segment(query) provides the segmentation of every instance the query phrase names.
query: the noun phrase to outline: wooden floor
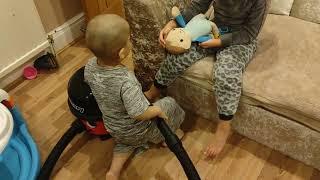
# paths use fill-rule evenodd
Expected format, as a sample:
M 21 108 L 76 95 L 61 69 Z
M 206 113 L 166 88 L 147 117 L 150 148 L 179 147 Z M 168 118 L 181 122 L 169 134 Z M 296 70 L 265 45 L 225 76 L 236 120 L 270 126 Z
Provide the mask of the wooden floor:
M 206 160 L 202 154 L 202 150 L 210 141 L 213 137 L 212 133 L 215 128 L 215 124 L 208 120 L 202 119 L 193 115 L 188 115 L 183 127 L 188 132 L 182 142 L 191 157 L 203 180 L 204 179 L 227 180 L 251 180 L 259 179 L 268 180 L 273 179 L 298 180 L 320 180 L 320 173 L 312 168 L 235 133 L 230 138 L 222 154 L 213 160 Z M 30 81 L 24 81 L 10 91 L 16 102 L 20 107 L 27 122 L 30 130 L 40 149 L 42 160 L 43 162 L 57 141 L 70 125 L 74 118 L 68 110 L 66 89 L 68 80 L 73 73 L 79 68 L 85 64 L 88 58 L 93 57 L 85 47 L 83 40 L 64 50 L 59 56 L 60 69 L 52 72 L 42 72 L 37 79 Z M 67 148 L 57 164 L 53 174 L 53 179 L 59 180 L 72 179 L 82 180 L 97 179 L 103 179 L 111 160 L 113 142 L 111 140 L 107 141 L 102 141 L 86 134 L 82 134 L 75 138 Z M 122 174 L 122 179 L 129 180 L 158 179 L 168 180 L 186 179 L 183 171 L 175 157 L 168 149 L 162 148 L 154 148 L 129 161 Z

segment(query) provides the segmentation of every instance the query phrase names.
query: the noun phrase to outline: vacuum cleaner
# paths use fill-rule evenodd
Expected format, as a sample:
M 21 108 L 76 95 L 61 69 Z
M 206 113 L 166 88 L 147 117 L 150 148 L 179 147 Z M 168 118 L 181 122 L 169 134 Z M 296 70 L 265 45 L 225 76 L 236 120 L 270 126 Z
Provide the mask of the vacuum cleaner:
M 72 140 L 76 135 L 81 133 L 85 131 L 98 137 L 102 140 L 106 140 L 112 137 L 105 128 L 103 122 L 102 118 L 102 114 L 92 93 L 90 88 L 84 81 L 84 66 L 77 71 L 73 74 L 69 81 L 68 86 L 68 102 L 69 108 L 72 113 L 76 118 L 76 119 L 54 147 L 49 155 L 46 160 L 39 173 L 38 180 L 48 180 L 55 165 L 60 156 L 66 147 Z M 177 135 L 173 133 L 169 127 L 163 119 L 157 117 L 156 122 L 157 126 L 164 137 L 167 145 L 170 150 L 175 154 L 183 168 L 186 175 L 189 180 L 201 180 L 198 173 Z

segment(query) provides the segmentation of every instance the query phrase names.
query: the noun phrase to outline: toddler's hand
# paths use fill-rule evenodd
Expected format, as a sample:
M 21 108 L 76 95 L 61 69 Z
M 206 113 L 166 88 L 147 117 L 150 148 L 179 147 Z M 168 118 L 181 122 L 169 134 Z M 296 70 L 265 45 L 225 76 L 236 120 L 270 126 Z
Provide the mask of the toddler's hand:
M 165 121 L 166 121 L 167 125 L 169 123 L 169 119 L 166 114 L 162 111 L 161 111 L 159 115 L 157 116 L 161 118 Z

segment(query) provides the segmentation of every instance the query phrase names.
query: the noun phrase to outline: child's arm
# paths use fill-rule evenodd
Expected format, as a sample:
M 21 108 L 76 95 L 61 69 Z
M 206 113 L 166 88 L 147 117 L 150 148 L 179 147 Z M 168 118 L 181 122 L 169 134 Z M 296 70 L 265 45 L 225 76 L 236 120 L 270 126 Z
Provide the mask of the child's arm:
M 174 28 L 178 27 L 178 26 L 175 20 L 170 20 L 160 32 L 159 39 L 159 43 L 163 46 L 161 47 L 165 47 L 165 40 L 169 32 Z
M 224 34 L 220 36 L 220 39 L 212 39 L 208 41 L 201 43 L 200 46 L 204 48 L 223 47 L 229 46 L 231 45 L 246 44 L 256 39 L 264 23 L 267 14 L 268 9 L 267 4 L 268 6 L 267 0 L 256 0 L 255 4 L 251 8 L 251 10 L 245 22 L 240 28 L 238 31 L 235 31 L 231 33 Z
M 160 107 L 156 106 L 149 106 L 149 108 L 142 114 L 134 118 L 134 119 L 143 121 L 148 120 L 150 120 L 156 117 L 160 117 L 166 120 L 168 119 L 166 115 L 163 112 Z
M 207 48 L 220 47 L 222 46 L 222 42 L 220 38 L 216 39 L 212 38 L 214 39 L 211 39 L 207 41 L 200 43 L 200 46 L 203 48 Z
M 192 0 L 189 6 L 184 9 L 181 13 L 184 18 L 186 22 L 188 22 L 195 16 L 201 13 L 203 13 L 203 14 L 208 10 L 210 5 L 212 1 L 213 0 Z
M 266 16 L 268 12 L 268 5 L 267 0 L 256 0 L 255 4 L 251 7 L 251 11 L 248 16 L 245 23 L 242 26 L 239 31 L 237 31 L 230 33 L 225 34 L 220 36 L 221 42 L 223 47 L 233 45 L 244 44 L 248 43 L 256 39 L 263 25 L 266 18 Z
M 166 115 L 162 112 L 161 108 L 157 106 L 150 106 L 149 102 L 142 91 L 140 85 L 136 82 L 132 82 L 134 81 L 130 80 L 126 82 L 122 85 L 121 91 L 121 95 L 124 106 L 129 116 L 134 119 L 143 121 L 146 120 L 151 120 L 151 119 L 156 117 L 160 117 L 166 120 L 168 120 L 167 119 Z

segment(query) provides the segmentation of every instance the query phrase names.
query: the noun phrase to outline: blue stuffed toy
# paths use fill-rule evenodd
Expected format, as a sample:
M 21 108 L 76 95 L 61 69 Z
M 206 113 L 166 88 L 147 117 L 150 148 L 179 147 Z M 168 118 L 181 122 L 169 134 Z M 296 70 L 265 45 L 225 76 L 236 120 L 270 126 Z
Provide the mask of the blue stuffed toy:
M 175 20 L 180 27 L 172 29 L 169 33 L 166 39 L 166 48 L 170 53 L 175 54 L 180 54 L 186 52 L 190 47 L 192 42 L 197 42 L 199 43 L 207 41 L 213 38 L 219 38 L 219 30 L 215 23 L 211 21 L 214 15 L 214 9 L 212 5 L 206 14 L 199 14 L 193 17 L 187 24 L 181 14 L 179 9 L 176 7 L 172 7 L 172 15 Z

